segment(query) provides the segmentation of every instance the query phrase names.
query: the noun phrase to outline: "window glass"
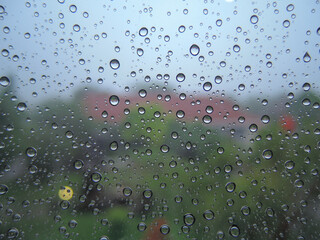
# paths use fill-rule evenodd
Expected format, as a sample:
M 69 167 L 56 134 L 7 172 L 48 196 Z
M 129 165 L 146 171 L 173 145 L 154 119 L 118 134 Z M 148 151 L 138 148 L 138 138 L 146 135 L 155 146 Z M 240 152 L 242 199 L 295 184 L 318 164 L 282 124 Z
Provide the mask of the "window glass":
M 319 174 L 320 149 L 319 78 L 320 9 L 319 0 L 301 1 L 243 1 L 235 0 L 169 1 L 83 1 L 63 0 L 41 1 L 15 1 L 5 0 L 0 2 L 0 128 L 0 239 L 139 239 L 143 240 L 180 239 L 320 239 L 319 222 L 320 187 Z

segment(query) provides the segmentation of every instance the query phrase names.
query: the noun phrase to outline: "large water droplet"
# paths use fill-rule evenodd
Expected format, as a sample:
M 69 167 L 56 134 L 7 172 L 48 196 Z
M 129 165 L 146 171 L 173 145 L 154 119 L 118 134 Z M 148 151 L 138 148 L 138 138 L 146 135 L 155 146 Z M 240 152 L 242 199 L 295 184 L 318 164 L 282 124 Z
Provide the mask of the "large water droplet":
M 167 224 L 163 224 L 162 226 L 161 224 L 160 231 L 163 235 L 165 235 L 169 234 L 170 230 L 170 228 Z
M 183 82 L 185 79 L 185 75 L 183 73 L 179 73 L 178 75 L 177 73 L 176 80 L 179 82 Z
M 207 210 L 203 213 L 203 217 L 207 220 L 213 220 L 214 218 L 214 214 L 212 210 Z
M 143 37 L 145 37 L 148 33 L 148 29 L 146 27 L 142 27 L 139 31 L 139 35 Z
M 22 102 L 20 102 L 19 104 L 18 102 L 17 109 L 17 110 L 21 112 L 25 111 L 27 107 L 26 103 Z
M 35 157 L 37 154 L 37 153 L 36 149 L 32 147 L 28 147 L 26 150 L 26 155 L 31 158 Z
M 8 189 L 7 185 L 3 184 L 0 184 L 0 195 L 3 195 L 7 193 L 9 189 Z
M 189 50 L 191 55 L 196 56 L 199 54 L 200 50 L 199 46 L 195 44 L 193 44 L 190 48 Z
M 311 57 L 308 52 L 306 52 L 303 57 L 303 61 L 306 63 L 310 62 L 311 61 Z
M 118 60 L 116 59 L 112 59 L 110 62 L 110 66 L 113 70 L 117 70 L 120 66 L 120 64 Z
M 234 225 L 232 226 L 231 226 L 229 230 L 229 234 L 233 237 L 238 237 L 240 234 L 240 230 L 238 226 Z
M 264 159 L 269 160 L 273 157 L 273 152 L 271 150 L 267 149 L 263 151 L 262 155 Z
M 253 15 L 250 17 L 250 21 L 253 25 L 254 24 L 258 23 L 259 19 L 257 15 Z
M 120 101 L 118 96 L 114 95 L 112 95 L 111 97 L 110 95 L 109 102 L 112 106 L 117 106 L 118 105 Z
M 4 87 L 5 87 L 9 86 L 10 82 L 10 81 L 6 76 L 2 76 L 0 79 L 0 85 Z
M 226 191 L 230 193 L 234 192 L 235 188 L 236 188 L 236 184 L 234 182 L 231 182 L 227 183 L 225 187 Z
M 189 214 L 185 214 L 183 219 L 185 224 L 188 226 L 190 226 L 194 224 L 196 219 L 195 218 L 191 213 L 187 213 Z

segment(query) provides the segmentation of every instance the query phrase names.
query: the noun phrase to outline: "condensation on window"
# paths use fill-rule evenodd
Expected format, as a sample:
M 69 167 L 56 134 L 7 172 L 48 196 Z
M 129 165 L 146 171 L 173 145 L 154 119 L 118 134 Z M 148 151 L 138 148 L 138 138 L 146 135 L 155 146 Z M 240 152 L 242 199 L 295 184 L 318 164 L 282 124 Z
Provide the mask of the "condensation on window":
M 319 108 L 320 52 L 320 0 L 297 1 L 183 0 L 175 1 L 86 1 L 82 0 L 22 1 L 2 0 L 0 4 L 0 204 L 0 239 L 98 239 L 103 240 L 136 239 L 140 240 L 181 239 L 320 239 L 320 182 L 319 178 L 320 120 Z

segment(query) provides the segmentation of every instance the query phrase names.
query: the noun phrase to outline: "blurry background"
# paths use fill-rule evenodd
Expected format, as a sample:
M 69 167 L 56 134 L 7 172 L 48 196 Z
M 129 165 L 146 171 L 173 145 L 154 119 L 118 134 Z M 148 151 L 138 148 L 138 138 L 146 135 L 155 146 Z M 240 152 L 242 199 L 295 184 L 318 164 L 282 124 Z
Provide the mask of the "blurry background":
M 51 1 L 1 1 L 0 6 L 1 69 L 0 90 L 0 156 L 0 239 L 194 239 L 319 239 L 319 133 L 319 64 L 320 16 L 319 1 L 156 1 L 137 2 L 55 0 Z M 73 189 L 73 197 L 67 200 L 59 198 L 58 192 L 64 185 Z

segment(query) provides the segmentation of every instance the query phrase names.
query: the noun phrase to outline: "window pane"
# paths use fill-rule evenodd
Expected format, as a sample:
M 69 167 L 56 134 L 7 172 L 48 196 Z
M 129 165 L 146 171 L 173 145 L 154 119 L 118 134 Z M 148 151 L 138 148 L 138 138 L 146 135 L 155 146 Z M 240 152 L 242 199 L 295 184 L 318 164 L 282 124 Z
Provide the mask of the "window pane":
M 45 1 L 13 1 L 5 0 L 0 3 L 1 52 L 0 99 L 1 116 L 0 143 L 0 239 L 204 239 L 320 239 L 319 223 L 320 185 L 319 176 L 320 120 L 319 107 L 319 70 L 320 14 L 319 1 L 238 1 L 234 0 L 174 1 Z

